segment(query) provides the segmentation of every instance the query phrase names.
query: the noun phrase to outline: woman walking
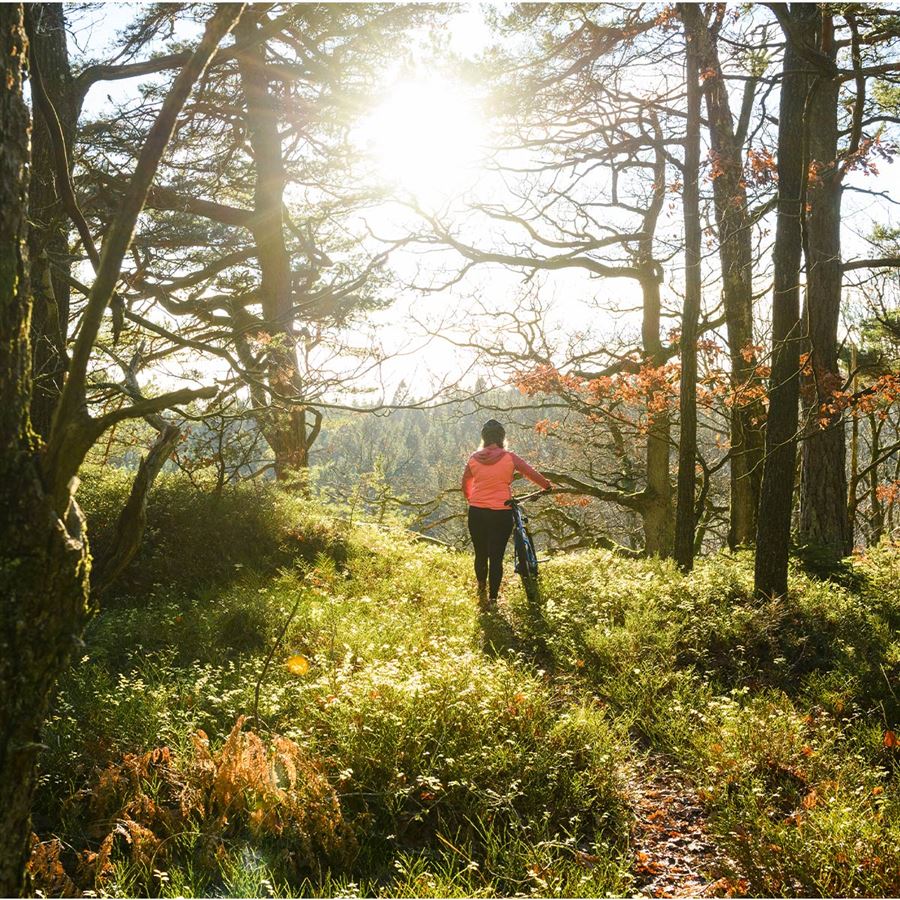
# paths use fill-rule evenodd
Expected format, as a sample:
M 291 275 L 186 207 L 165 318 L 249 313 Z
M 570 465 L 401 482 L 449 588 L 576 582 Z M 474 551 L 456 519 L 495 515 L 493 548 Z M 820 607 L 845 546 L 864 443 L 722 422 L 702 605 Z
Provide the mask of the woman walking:
M 468 515 L 468 526 L 475 552 L 474 568 L 477 581 L 479 602 L 496 602 L 502 578 L 502 561 L 513 526 L 512 510 L 505 504 L 511 497 L 511 484 L 516 473 L 523 475 L 545 490 L 549 490 L 552 486 L 548 480 L 519 457 L 505 448 L 505 428 L 496 420 L 492 419 L 485 423 L 481 431 L 482 448 L 471 455 L 463 472 L 462 489 L 469 504 Z

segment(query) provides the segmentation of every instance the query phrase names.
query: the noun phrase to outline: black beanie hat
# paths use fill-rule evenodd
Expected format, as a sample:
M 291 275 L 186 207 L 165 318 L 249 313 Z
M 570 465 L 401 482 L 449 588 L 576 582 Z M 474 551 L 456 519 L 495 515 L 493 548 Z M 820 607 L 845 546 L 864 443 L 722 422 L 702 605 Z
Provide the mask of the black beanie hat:
M 494 444 L 503 445 L 505 440 L 505 430 L 502 424 L 495 419 L 491 419 L 483 424 L 481 431 L 481 437 L 485 445 Z

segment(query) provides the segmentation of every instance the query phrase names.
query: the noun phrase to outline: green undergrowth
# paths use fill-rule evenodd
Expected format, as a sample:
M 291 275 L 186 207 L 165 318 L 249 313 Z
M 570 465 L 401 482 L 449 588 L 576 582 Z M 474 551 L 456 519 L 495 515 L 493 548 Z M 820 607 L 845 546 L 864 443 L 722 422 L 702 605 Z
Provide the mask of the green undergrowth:
M 33 861 L 36 884 L 47 884 L 58 863 L 74 889 L 112 895 L 296 895 L 489 896 L 519 894 L 608 895 L 629 890 L 628 834 L 630 820 L 621 777 L 629 739 L 606 709 L 540 670 L 525 653 L 506 646 L 487 647 L 470 589 L 468 560 L 451 550 L 416 542 L 409 533 L 362 524 L 350 526 L 312 501 L 221 497 L 231 516 L 252 500 L 255 518 L 272 503 L 281 517 L 252 562 L 243 546 L 230 558 L 229 540 L 248 541 L 252 524 L 227 522 L 223 539 L 212 524 L 175 511 L 172 497 L 164 503 L 166 527 L 136 566 L 88 629 L 79 660 L 63 681 L 46 733 L 35 828 L 45 843 Z M 314 795 L 322 814 L 290 818 L 306 795 Z M 198 756 L 198 735 L 206 735 L 214 763 Z M 151 577 L 159 552 L 167 555 L 163 578 Z M 204 580 L 194 574 L 211 560 L 213 576 Z M 204 540 L 218 547 L 216 555 L 202 548 Z M 278 769 L 282 752 L 294 761 Z M 316 544 L 312 560 L 301 547 Z
M 43 842 L 32 857 L 36 886 L 47 892 L 142 896 L 603 896 L 628 894 L 634 887 L 625 771 L 635 754 L 658 752 L 678 762 L 707 808 L 710 829 L 738 866 L 726 875 L 734 891 L 755 895 L 895 895 L 900 892 L 900 749 L 894 736 L 900 716 L 900 552 L 887 546 L 849 564 L 853 576 L 822 582 L 798 565 L 786 600 L 760 603 L 752 597 L 752 560 L 748 554 L 717 554 L 684 578 L 669 562 L 626 560 L 602 550 L 556 557 L 543 566 L 541 608 L 530 608 L 517 584 L 508 582 L 499 614 L 478 615 L 472 594 L 469 556 L 415 541 L 406 531 L 345 522 L 327 507 L 253 487 L 210 499 L 171 475 L 150 514 L 151 540 L 90 626 L 78 661 L 62 682 L 46 735 L 35 827 Z M 97 535 L 103 534 L 124 484 L 98 474 L 86 492 Z
M 752 558 L 746 554 L 721 554 L 702 560 L 689 578 L 679 575 L 671 564 L 657 561 L 624 561 L 602 551 L 556 559 L 544 568 L 544 612 L 536 616 L 518 594 L 515 610 L 522 626 L 540 637 L 558 668 L 573 673 L 604 701 L 618 723 L 627 723 L 637 749 L 664 753 L 677 760 L 708 808 L 712 831 L 738 865 L 732 883 L 753 896 L 896 896 L 900 891 L 900 748 L 896 736 L 900 719 L 900 548 L 885 545 L 846 565 L 840 583 L 813 578 L 797 565 L 787 599 L 759 602 L 752 595 Z

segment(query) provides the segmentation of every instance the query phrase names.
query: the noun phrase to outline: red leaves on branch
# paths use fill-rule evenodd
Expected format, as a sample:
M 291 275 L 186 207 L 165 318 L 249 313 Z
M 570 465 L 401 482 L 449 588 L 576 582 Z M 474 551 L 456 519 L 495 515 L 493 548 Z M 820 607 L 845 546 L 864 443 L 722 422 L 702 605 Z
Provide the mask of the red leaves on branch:
M 882 420 L 886 419 L 890 408 L 900 400 L 900 373 L 886 373 L 878 377 L 862 391 L 855 393 L 842 387 L 844 382 L 841 375 L 811 364 L 805 356 L 802 361 L 802 373 L 806 378 L 801 388 L 803 399 L 810 405 L 819 400 L 818 425 L 823 428 L 830 426 L 845 412 L 850 416 L 873 415 Z
M 676 5 L 672 4 L 665 7 L 659 14 L 655 20 L 655 25 L 665 28 L 670 29 L 678 27 L 680 21 Z
M 664 413 L 678 411 L 680 362 L 673 361 L 657 366 L 650 363 L 638 364 L 636 360 L 627 371 L 589 379 L 561 371 L 551 365 L 542 364 L 518 375 L 513 383 L 525 396 L 554 395 L 568 401 L 589 423 L 601 425 L 611 417 L 621 427 L 630 427 L 639 433 L 645 433 L 653 419 Z M 697 396 L 699 404 L 708 409 L 729 409 L 735 406 L 758 408 L 756 418 L 761 425 L 765 415 L 766 383 L 771 368 L 755 362 L 764 347 L 750 344 L 740 352 L 745 365 L 739 384 L 734 384 L 728 367 L 726 350 L 714 339 L 702 338 L 697 341 L 700 368 Z M 558 431 L 561 422 L 545 418 L 535 424 L 536 434 L 548 436 Z M 678 346 L 680 334 L 674 329 L 667 337 L 673 348 Z
M 558 393 L 565 390 L 578 391 L 582 386 L 584 381 L 575 376 L 563 374 L 553 366 L 542 364 L 529 371 L 518 375 L 512 384 L 524 395 L 531 396 L 541 393 Z
M 570 494 L 556 494 L 553 499 L 556 506 L 564 508 L 577 507 L 585 507 L 589 505 L 591 501 L 590 497 L 584 495 Z
M 753 360 L 764 353 L 765 349 L 762 345 L 757 345 L 749 344 L 741 349 L 740 353 L 745 362 L 749 363 L 755 361 Z
M 747 182 L 756 186 L 765 186 L 777 183 L 777 163 L 775 157 L 770 151 L 765 149 L 755 150 L 751 148 L 747 154 L 746 178 Z
M 545 436 L 550 433 L 557 430 L 560 426 L 561 422 L 548 419 L 542 419 L 537 422 L 534 427 L 536 432 L 541 436 Z
M 808 186 L 813 188 L 820 187 L 823 183 L 822 173 L 827 167 L 826 165 L 817 160 L 811 160 L 808 167 L 807 180 Z
M 900 481 L 895 480 L 891 482 L 879 484 L 876 489 L 876 496 L 879 501 L 888 506 L 893 505 L 900 497 Z
M 891 162 L 896 154 L 896 145 L 884 143 L 879 135 L 874 137 L 862 139 L 857 150 L 844 159 L 845 171 L 861 171 L 867 175 L 878 175 L 879 171 L 876 160 Z

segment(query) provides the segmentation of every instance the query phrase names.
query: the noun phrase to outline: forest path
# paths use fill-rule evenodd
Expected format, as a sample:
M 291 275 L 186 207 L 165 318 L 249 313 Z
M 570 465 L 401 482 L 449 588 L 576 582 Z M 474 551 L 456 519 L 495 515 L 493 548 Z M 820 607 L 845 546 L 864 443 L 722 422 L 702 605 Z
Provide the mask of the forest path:
M 633 896 L 650 898 L 675 897 L 707 898 L 745 896 L 748 886 L 737 865 L 716 844 L 707 827 L 706 814 L 697 792 L 683 772 L 671 759 L 656 751 L 642 752 L 635 750 L 624 772 L 626 793 L 635 818 L 630 838 L 635 880 Z M 547 626 L 540 616 L 531 621 L 527 638 L 505 608 L 483 608 L 478 617 L 484 640 L 483 650 L 493 655 L 514 650 L 553 676 L 552 656 L 543 639 Z
M 640 897 L 728 897 L 743 895 L 747 887 L 745 880 L 733 875 L 737 868 L 708 834 L 704 810 L 696 792 L 679 769 L 662 755 L 652 754 L 634 760 L 632 769 L 626 776 L 627 788 L 635 818 L 631 839 L 636 879 L 634 895 Z

